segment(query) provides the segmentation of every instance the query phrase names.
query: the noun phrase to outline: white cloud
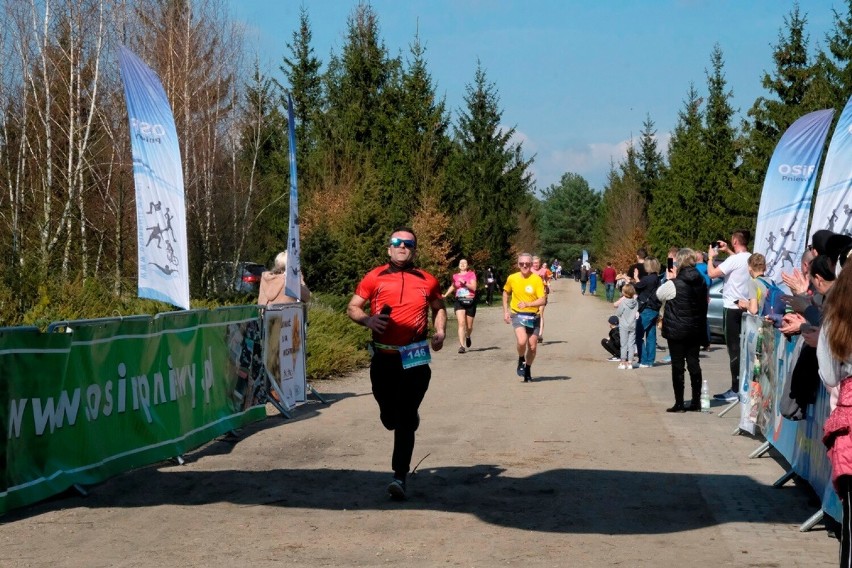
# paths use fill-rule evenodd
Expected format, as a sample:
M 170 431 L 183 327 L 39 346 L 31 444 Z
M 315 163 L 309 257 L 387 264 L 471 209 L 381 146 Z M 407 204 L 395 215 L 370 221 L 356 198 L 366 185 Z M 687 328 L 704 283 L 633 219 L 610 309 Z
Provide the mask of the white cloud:
M 633 143 L 638 143 L 637 138 L 620 140 L 614 143 L 606 142 L 597 142 L 579 146 L 560 149 L 545 149 L 538 154 L 532 168 L 540 190 L 560 181 L 562 175 L 566 173 L 573 173 L 583 176 L 589 183 L 592 188 L 602 190 L 612 164 L 618 165 L 626 156 L 627 149 Z M 665 155 L 670 138 L 669 132 L 657 136 L 658 149 Z
M 525 133 L 517 129 L 516 128 L 509 141 L 512 144 L 522 144 L 525 156 L 529 157 L 536 153 L 536 145 L 532 138 Z M 504 132 L 512 128 L 502 124 L 497 127 L 500 132 Z

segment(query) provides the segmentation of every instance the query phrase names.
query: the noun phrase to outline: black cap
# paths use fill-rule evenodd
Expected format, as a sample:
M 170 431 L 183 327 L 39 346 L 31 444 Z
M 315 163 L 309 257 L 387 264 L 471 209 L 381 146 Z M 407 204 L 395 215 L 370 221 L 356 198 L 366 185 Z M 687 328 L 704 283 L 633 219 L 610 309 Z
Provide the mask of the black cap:
M 608 323 L 611 325 L 618 325 L 619 321 L 617 317 L 615 316 L 610 316 L 608 320 Z
M 831 231 L 823 229 L 824 230 L 819 230 L 814 233 L 811 240 L 811 245 L 816 249 L 819 254 L 827 254 L 829 240 L 836 234 Z
M 828 238 L 825 247 L 826 250 L 820 252 L 830 257 L 833 261 L 837 261 L 842 252 L 846 250 L 852 242 L 852 236 L 841 234 L 834 234 Z

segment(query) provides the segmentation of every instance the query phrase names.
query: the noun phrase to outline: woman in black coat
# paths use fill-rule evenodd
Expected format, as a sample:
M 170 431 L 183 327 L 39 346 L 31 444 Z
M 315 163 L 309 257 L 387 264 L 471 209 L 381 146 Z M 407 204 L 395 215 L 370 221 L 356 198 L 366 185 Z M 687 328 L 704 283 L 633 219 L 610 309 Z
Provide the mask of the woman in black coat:
M 700 394 L 702 382 L 702 373 L 699 361 L 700 346 L 706 340 L 707 296 L 708 292 L 705 280 L 695 267 L 695 253 L 691 249 L 683 248 L 676 255 L 674 268 L 667 270 L 667 281 L 657 289 L 657 297 L 665 303 L 662 327 L 662 334 L 668 341 L 672 367 L 672 383 L 676 403 L 666 412 L 700 411 Z M 684 365 L 689 370 L 692 395 L 690 406 L 684 404 Z

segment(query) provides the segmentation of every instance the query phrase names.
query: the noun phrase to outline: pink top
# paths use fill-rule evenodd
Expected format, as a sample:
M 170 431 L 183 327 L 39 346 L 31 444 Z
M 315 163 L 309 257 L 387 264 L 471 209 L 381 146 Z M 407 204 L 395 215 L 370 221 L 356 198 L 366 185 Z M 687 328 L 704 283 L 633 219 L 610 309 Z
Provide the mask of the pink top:
M 453 280 L 453 286 L 455 289 L 455 296 L 458 298 L 466 298 L 474 295 L 474 290 L 469 289 L 466 284 L 476 282 L 476 277 L 473 271 L 469 270 L 463 274 L 461 273 L 457 273 L 452 276 Z
M 832 411 L 824 425 L 823 436 L 823 442 L 827 448 L 827 454 L 832 466 L 832 481 L 835 488 L 839 493 L 838 481 L 839 477 L 852 475 L 852 387 L 852 377 L 847 377 L 839 383 L 839 394 L 836 406 Z

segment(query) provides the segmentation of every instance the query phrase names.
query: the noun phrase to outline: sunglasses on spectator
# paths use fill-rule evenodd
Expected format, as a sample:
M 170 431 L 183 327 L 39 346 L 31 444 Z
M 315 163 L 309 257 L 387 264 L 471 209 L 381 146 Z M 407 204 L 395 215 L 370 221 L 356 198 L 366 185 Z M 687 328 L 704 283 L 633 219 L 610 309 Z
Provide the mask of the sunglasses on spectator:
M 533 264 L 529 262 L 519 262 L 518 265 L 520 267 L 529 267 Z
M 409 249 L 413 249 L 416 248 L 416 242 L 415 240 L 396 238 L 390 238 L 390 246 L 398 248 L 404 245 Z

